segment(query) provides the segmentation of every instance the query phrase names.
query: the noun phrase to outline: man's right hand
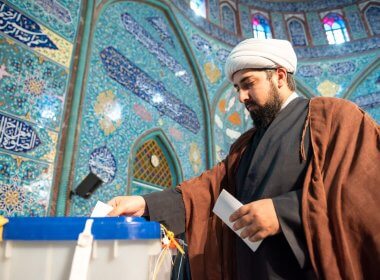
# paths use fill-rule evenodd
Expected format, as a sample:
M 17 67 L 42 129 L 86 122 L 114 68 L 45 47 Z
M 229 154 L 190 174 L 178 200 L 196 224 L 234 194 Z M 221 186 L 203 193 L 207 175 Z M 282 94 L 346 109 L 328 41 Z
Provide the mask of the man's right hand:
M 114 208 L 108 215 L 109 216 L 118 216 L 122 215 L 131 216 L 141 216 L 143 215 L 145 211 L 146 203 L 143 197 L 141 196 L 118 196 L 109 201 L 108 204 Z

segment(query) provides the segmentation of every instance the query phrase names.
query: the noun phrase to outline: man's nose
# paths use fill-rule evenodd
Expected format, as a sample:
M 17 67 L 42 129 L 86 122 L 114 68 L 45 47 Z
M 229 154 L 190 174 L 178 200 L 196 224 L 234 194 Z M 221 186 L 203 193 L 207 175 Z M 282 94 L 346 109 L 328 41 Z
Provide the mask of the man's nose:
M 245 103 L 245 102 L 249 97 L 248 95 L 248 91 L 246 90 L 240 89 L 239 94 L 239 100 L 241 103 Z

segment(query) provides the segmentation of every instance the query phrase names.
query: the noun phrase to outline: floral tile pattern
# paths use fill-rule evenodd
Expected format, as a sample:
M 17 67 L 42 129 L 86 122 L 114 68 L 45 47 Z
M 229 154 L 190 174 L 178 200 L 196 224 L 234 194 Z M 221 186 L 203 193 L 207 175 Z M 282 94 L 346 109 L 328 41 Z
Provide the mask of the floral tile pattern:
M 140 194 L 152 191 L 138 186 L 128 189 L 130 163 L 129 158 L 133 148 L 137 146 L 142 136 L 153 129 L 161 129 L 168 139 L 181 163 L 183 177 L 188 178 L 200 173 L 205 167 L 205 136 L 204 117 L 197 87 L 190 67 L 182 46 L 170 21 L 162 11 L 150 5 L 131 1 L 111 4 L 102 12 L 95 29 L 84 103 L 76 161 L 74 168 L 75 172 L 73 189 L 79 184 L 91 169 L 105 181 L 88 200 L 73 196 L 70 209 L 70 215 L 87 215 L 98 198 L 105 201 L 116 195 L 129 192 Z M 98 125 L 108 117 L 116 128 L 105 132 L 104 125 Z M 100 108 L 98 98 L 101 94 L 102 102 L 107 95 L 107 104 Z M 118 108 L 115 113 L 115 103 Z M 93 166 L 99 169 L 94 170 Z

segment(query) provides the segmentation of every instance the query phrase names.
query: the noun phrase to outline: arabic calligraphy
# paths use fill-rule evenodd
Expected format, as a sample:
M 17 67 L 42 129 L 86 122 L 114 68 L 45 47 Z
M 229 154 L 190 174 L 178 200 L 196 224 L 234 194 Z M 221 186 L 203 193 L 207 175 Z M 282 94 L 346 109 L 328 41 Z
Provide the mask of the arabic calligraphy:
M 57 46 L 51 41 L 47 35 L 43 33 L 39 24 L 17 11 L 0 1 L 0 31 L 31 48 L 45 48 L 57 50 Z
M 155 81 L 146 73 L 121 54 L 114 48 L 109 46 L 101 51 L 100 56 L 104 67 L 107 72 L 108 76 L 135 94 L 139 97 L 153 106 L 158 110 L 161 115 L 166 115 L 195 134 L 200 130 L 200 125 L 196 113 L 175 96 L 167 91 L 162 83 Z
M 72 19 L 69 11 L 64 7 L 60 4 L 54 0 L 35 0 L 37 4 L 41 6 L 46 12 L 54 16 L 59 19 L 65 23 L 71 23 Z
M 192 81 L 191 77 L 188 73 L 166 50 L 161 43 L 156 42 L 152 36 L 137 22 L 127 13 L 124 13 L 121 17 L 123 23 L 127 31 L 134 35 L 136 40 L 146 47 L 147 50 L 156 56 L 159 62 L 170 70 L 180 79 L 187 85 L 190 85 Z
M 167 42 L 170 46 L 174 48 L 174 43 L 167 26 L 163 19 L 160 17 L 149 17 L 148 16 L 147 21 L 150 22 L 153 27 L 158 33 L 162 41 Z
M 0 114 L 0 148 L 10 151 L 17 152 L 27 152 L 35 148 L 41 144 L 41 141 L 31 126 L 19 120 L 15 119 L 11 117 Z
M 90 170 L 100 178 L 101 178 L 104 183 L 109 183 L 113 181 L 116 175 L 117 168 L 116 163 L 116 161 L 113 155 L 107 147 L 104 146 L 102 147 L 97 148 L 91 153 L 89 163 Z

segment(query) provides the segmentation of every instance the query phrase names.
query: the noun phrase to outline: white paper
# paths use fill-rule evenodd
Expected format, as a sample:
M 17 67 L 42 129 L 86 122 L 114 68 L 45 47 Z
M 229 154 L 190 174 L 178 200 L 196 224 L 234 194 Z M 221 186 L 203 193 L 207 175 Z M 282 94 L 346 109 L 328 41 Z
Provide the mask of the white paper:
M 213 212 L 226 224 L 240 237 L 240 233 L 244 228 L 237 230 L 238 231 L 233 230 L 233 223 L 230 222 L 229 219 L 230 216 L 243 205 L 243 204 L 234 197 L 231 194 L 224 190 L 223 189 L 217 200 L 214 207 Z M 254 251 L 256 251 L 260 244 L 261 244 L 262 240 L 255 242 L 250 241 L 248 238 L 246 238 L 242 240 Z
M 92 212 L 90 217 L 106 217 L 113 209 L 113 207 L 107 204 L 100 201 L 97 201 L 97 202 Z

